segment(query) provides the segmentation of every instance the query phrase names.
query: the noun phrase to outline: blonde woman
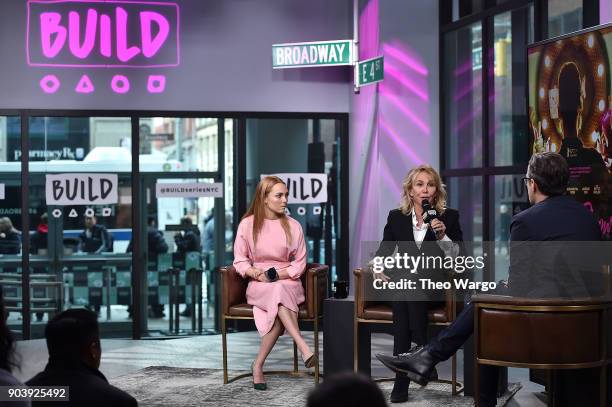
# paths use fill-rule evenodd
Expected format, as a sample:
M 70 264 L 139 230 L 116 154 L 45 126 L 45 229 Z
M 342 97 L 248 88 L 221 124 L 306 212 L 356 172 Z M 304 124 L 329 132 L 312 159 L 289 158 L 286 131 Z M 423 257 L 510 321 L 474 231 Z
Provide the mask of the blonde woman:
M 288 197 L 287 187 L 279 177 L 269 176 L 262 179 L 257 187 L 249 209 L 243 217 L 238 228 L 234 248 L 234 266 L 241 277 L 250 279 L 246 294 L 247 302 L 253 306 L 253 312 L 257 329 L 262 339 L 260 349 L 252 365 L 254 389 L 265 390 L 267 386 L 264 380 L 263 367 L 265 360 L 279 337 L 286 330 L 296 343 L 306 366 L 311 367 L 317 363 L 317 355 L 313 354 L 301 335 L 298 324 L 298 307 L 305 299 L 300 277 L 305 270 L 307 256 L 303 232 L 300 223 L 285 214 Z
M 459 244 L 462 240 L 462 233 L 459 222 L 459 215 L 457 211 L 446 207 L 446 191 L 438 173 L 430 165 L 421 165 L 409 171 L 403 182 L 402 195 L 399 209 L 390 210 L 384 231 L 383 243 L 377 253 L 378 256 L 389 256 L 396 250 L 417 256 L 423 254 L 431 256 L 457 256 L 459 249 Z M 412 341 L 419 345 L 426 344 L 427 338 L 428 310 L 433 303 L 425 301 L 393 301 L 392 306 L 393 312 L 394 356 L 410 351 Z M 409 379 L 402 374 L 397 374 L 390 401 L 394 403 L 405 402 L 408 398 Z M 428 222 L 424 220 L 423 201 L 427 202 L 436 211 L 439 217 Z M 438 244 L 423 245 L 423 242 L 438 242 Z

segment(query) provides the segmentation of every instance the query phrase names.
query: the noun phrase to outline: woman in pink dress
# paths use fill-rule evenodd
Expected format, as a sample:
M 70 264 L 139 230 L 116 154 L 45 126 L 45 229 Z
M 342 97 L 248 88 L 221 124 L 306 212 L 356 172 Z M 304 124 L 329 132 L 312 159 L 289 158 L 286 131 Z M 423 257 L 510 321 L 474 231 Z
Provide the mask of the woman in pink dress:
M 247 302 L 252 305 L 255 323 L 262 340 L 258 354 L 252 365 L 254 389 L 266 390 L 263 372 L 264 362 L 280 335 L 286 330 L 296 343 L 306 367 L 313 367 L 317 362 L 317 356 L 313 354 L 301 335 L 298 324 L 299 305 L 305 300 L 303 287 L 300 278 L 305 270 L 307 255 L 301 224 L 285 214 L 289 190 L 279 177 L 269 176 L 261 180 L 257 187 L 249 209 L 242 219 L 238 228 L 234 248 L 234 266 L 241 277 L 250 279 L 246 294 Z

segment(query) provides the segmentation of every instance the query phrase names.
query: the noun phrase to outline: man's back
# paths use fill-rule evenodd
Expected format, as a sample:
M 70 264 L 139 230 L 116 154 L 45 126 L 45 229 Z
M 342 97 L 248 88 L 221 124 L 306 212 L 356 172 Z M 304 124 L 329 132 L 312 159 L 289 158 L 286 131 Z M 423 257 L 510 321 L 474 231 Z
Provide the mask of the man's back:
M 137 401 L 129 394 L 109 384 L 103 374 L 97 370 L 83 365 L 79 366 L 64 366 L 60 364 L 51 365 L 49 363 L 44 370 L 25 383 L 30 386 L 68 386 L 70 402 L 39 402 L 42 407 L 46 407 L 61 406 L 65 407 L 74 406 L 89 406 L 93 407 L 102 406 L 130 407 L 137 406 Z M 36 402 L 32 402 L 33 407 L 39 404 Z
M 592 250 L 593 256 L 602 244 L 589 242 L 599 242 L 601 238 L 600 229 L 593 215 L 581 204 L 570 197 L 562 196 L 553 196 L 516 215 L 511 224 L 511 262 L 509 282 L 512 295 L 532 297 L 581 297 L 595 295 L 593 289 L 601 288 L 603 274 L 600 266 L 594 266 L 596 258 L 585 259 L 585 251 Z M 594 261 L 587 264 L 587 260 Z
M 552 196 L 514 216 L 510 228 L 512 241 L 597 241 L 601 240 L 600 229 L 594 217 L 582 204 L 567 196 Z

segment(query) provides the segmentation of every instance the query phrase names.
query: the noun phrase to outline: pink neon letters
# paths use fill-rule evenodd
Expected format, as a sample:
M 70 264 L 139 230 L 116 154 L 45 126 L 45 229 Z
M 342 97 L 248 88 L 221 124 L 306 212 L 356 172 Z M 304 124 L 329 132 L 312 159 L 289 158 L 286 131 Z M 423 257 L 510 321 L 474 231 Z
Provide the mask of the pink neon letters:
M 54 58 L 60 51 L 63 46 L 67 36 L 67 29 L 59 25 L 59 21 L 61 20 L 61 15 L 57 13 L 42 13 L 40 17 L 41 23 L 41 45 L 43 54 L 48 58 Z M 56 35 L 55 42 L 51 39 L 53 35 Z
M 33 67 L 74 68 L 138 68 L 143 69 L 175 67 L 179 65 L 179 5 L 173 2 L 142 0 L 27 0 L 27 22 L 26 55 L 28 65 Z M 104 79 L 105 85 L 116 94 L 127 94 L 131 90 L 130 78 L 135 83 L 141 83 L 123 72 L 112 72 L 112 79 Z M 72 89 L 79 94 L 93 94 L 100 85 L 98 77 L 90 72 L 82 72 L 79 81 L 64 89 Z M 44 73 L 39 83 L 42 91 L 47 94 L 55 94 L 62 86 L 61 75 L 54 73 Z M 146 75 L 146 91 L 151 94 L 163 93 L 166 88 L 166 75 L 154 73 Z

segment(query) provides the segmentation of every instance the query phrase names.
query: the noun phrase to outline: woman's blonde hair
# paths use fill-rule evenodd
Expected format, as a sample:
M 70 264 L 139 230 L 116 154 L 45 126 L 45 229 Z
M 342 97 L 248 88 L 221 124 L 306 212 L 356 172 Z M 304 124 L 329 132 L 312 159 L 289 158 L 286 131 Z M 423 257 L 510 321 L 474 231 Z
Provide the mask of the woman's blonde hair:
M 279 183 L 286 184 L 279 177 L 273 176 L 265 176 L 259 183 L 256 188 L 256 190 L 250 205 L 242 220 L 252 215 L 253 215 L 253 239 L 256 247 L 258 236 L 261 231 L 265 217 L 265 199 L 275 185 Z M 287 243 L 291 245 L 291 233 L 288 218 L 283 213 L 280 217 L 281 225 L 285 232 Z
M 416 167 L 410 170 L 404 179 L 402 185 L 402 192 L 400 204 L 400 209 L 403 214 L 410 214 L 414 207 L 414 204 L 409 194 L 413 187 L 416 176 L 422 172 L 426 173 L 432 178 L 436 188 L 436 192 L 431 203 L 432 206 L 437 210 L 438 214 L 442 214 L 446 208 L 446 203 L 447 195 L 444 184 L 442 182 L 441 178 L 435 169 L 429 165 L 424 164 Z

